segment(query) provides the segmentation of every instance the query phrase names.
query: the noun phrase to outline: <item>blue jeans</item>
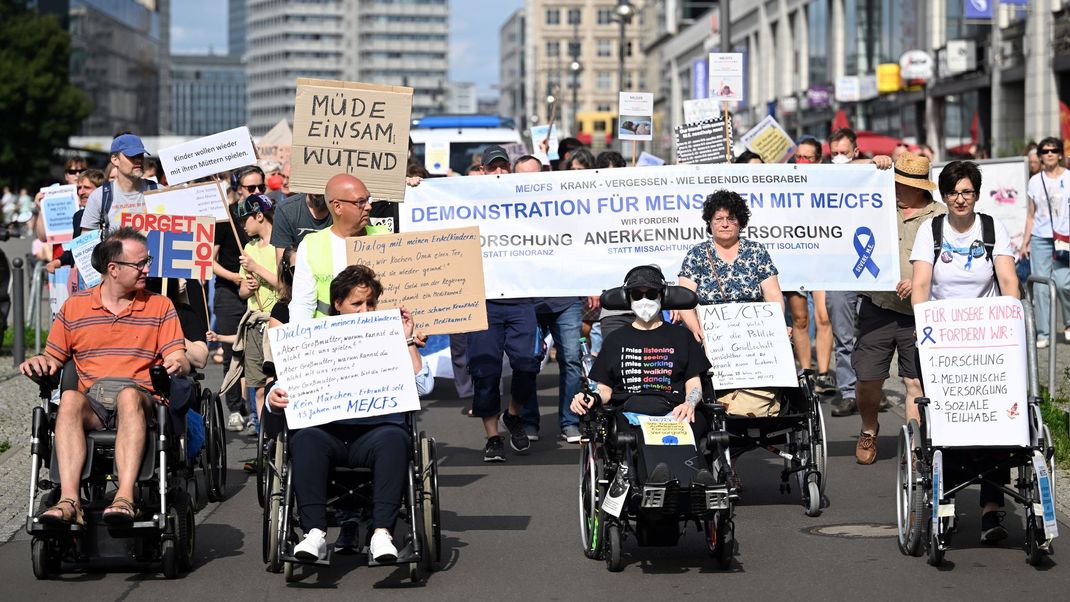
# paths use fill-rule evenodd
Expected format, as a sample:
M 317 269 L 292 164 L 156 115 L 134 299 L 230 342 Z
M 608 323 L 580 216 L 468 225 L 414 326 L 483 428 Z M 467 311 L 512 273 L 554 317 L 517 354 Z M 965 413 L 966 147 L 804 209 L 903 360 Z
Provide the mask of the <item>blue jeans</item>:
M 826 296 L 826 307 L 830 321 L 834 339 L 834 356 L 837 387 L 842 399 L 854 399 L 856 395 L 855 388 L 857 380 L 851 361 L 854 347 L 858 302 L 858 296 L 856 292 L 834 291 L 827 291 Z
M 578 426 L 579 418 L 570 408 L 572 398 L 581 388 L 580 339 L 582 335 L 582 318 L 584 307 L 584 300 L 577 300 L 560 312 L 538 314 L 538 320 L 541 328 L 550 332 L 554 342 L 559 370 L 559 427 Z
M 1070 267 L 1062 264 L 1055 264 L 1052 257 L 1054 247 L 1052 238 L 1045 238 L 1034 236 L 1030 240 L 1030 259 L 1032 275 L 1048 277 L 1053 279 L 1062 311 L 1064 325 L 1070 322 Z M 1035 299 L 1037 335 L 1039 339 L 1049 339 L 1051 335 L 1050 331 L 1050 294 L 1045 285 L 1033 284 L 1033 292 Z

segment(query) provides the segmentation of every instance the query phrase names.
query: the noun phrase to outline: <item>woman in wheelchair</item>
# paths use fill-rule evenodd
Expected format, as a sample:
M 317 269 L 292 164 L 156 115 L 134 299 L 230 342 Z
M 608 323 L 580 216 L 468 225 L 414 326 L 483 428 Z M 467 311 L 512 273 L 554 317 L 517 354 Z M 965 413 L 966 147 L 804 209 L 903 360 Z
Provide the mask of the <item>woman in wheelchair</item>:
M 411 441 L 403 413 L 369 418 L 346 420 L 298 430 L 291 435 L 290 443 L 293 465 L 293 480 L 304 539 L 294 547 L 294 556 L 303 560 L 321 560 L 326 558 L 327 488 L 332 466 L 370 467 L 372 472 L 372 533 L 369 556 L 378 563 L 389 563 L 397 560 L 398 552 L 391 535 L 399 512 L 406 483 Z M 374 311 L 383 288 L 372 269 L 362 265 L 348 267 L 335 277 L 330 288 L 332 315 Z M 430 392 L 434 383 L 430 370 L 418 351 L 419 337 L 413 335 L 414 323 L 408 311 L 402 308 L 401 312 L 418 393 L 424 395 Z M 269 411 L 279 413 L 290 403 L 283 383 L 277 383 L 268 396 Z
M 582 416 L 597 402 L 604 404 L 614 403 L 623 412 L 659 416 L 671 415 L 680 421 L 690 423 L 696 443 L 710 430 L 705 414 L 697 410 L 702 398 L 701 375 L 709 370 L 711 366 L 700 344 L 686 329 L 662 321 L 662 303 L 667 287 L 662 271 L 655 266 L 638 266 L 627 274 L 623 288 L 637 317 L 630 326 L 614 331 L 606 338 L 589 374 L 590 379 L 597 382 L 597 398 L 589 392 L 578 392 L 571 402 L 571 410 Z M 669 482 L 676 476 L 666 464 L 660 463 L 650 471 L 649 482 Z M 691 480 L 693 484 L 714 486 L 717 480 L 707 468 L 701 468 Z

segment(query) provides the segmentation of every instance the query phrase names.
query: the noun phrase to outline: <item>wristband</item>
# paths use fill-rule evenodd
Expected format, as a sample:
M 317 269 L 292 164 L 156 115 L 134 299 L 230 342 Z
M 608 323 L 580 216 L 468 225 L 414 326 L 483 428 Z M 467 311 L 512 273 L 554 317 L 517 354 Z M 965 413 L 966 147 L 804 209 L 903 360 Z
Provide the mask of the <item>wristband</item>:
M 416 342 L 414 337 L 409 337 L 406 341 L 407 346 L 416 346 Z

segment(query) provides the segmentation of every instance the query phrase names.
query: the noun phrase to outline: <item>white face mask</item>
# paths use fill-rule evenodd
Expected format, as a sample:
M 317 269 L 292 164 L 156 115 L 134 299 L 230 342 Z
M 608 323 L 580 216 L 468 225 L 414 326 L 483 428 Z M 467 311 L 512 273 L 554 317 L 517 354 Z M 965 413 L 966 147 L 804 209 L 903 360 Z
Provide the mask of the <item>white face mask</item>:
M 644 298 L 631 303 L 631 310 L 644 322 L 650 322 L 654 317 L 660 313 L 661 309 L 661 304 L 659 300 L 652 300 Z
M 849 163 L 852 159 L 846 155 L 842 154 L 838 154 L 831 157 L 831 162 L 834 164 L 844 164 Z

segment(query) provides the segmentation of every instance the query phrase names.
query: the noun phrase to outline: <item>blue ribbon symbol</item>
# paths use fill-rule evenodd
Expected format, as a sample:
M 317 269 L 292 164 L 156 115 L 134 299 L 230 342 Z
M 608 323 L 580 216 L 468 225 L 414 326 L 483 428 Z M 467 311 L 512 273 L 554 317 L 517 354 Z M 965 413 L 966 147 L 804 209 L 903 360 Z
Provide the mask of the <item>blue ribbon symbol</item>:
M 871 259 L 875 245 L 875 237 L 872 231 L 868 227 L 862 226 L 855 231 L 853 242 L 854 248 L 859 257 L 853 269 L 854 275 L 859 278 L 863 270 L 868 271 L 872 276 L 876 278 L 881 270 Z M 868 241 L 863 245 L 861 237 L 868 236 Z
M 928 341 L 934 344 L 936 343 L 932 336 L 933 327 L 928 326 L 923 328 L 923 338 L 919 345 L 921 345 Z

